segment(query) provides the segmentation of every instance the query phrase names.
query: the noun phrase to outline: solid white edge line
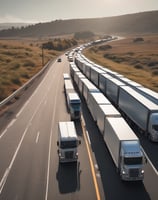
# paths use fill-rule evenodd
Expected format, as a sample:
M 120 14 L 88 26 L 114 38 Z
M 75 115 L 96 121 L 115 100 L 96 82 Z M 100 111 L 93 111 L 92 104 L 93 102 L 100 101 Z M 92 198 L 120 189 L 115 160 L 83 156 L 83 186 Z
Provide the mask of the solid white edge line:
M 88 131 L 86 129 L 87 140 L 88 138 L 89 145 L 91 145 L 91 143 Z
M 154 166 L 149 158 L 145 152 L 143 148 L 142 149 L 142 150 L 145 156 L 153 169 L 157 176 L 158 176 L 158 172 Z
M 22 143 L 26 134 L 31 123 L 31 122 L 36 114 L 38 110 L 39 109 L 41 104 L 42 104 L 43 100 L 45 97 L 41 100 L 41 101 L 37 107 L 37 108 L 33 114 L 29 122 L 28 123 L 28 124 L 24 132 L 18 145 L 16 150 L 10 163 L 8 168 L 6 170 L 0 182 L 0 195 L 2 191 L 5 184 L 10 171 L 12 167 L 18 153 Z
M 57 97 L 57 93 L 59 85 L 59 80 L 57 86 L 56 90 L 55 101 L 53 109 L 54 108 L 55 108 L 53 112 L 52 120 L 51 129 L 50 137 L 49 142 L 49 148 L 48 159 L 47 172 L 47 176 L 46 187 L 45 200 L 49 199 L 48 198 L 49 183 L 49 179 L 50 169 L 50 160 L 51 158 L 50 157 L 51 153 L 52 139 L 53 130 L 52 129 L 55 116 L 56 111 Z
M 2 180 L 1 178 L 0 187 L 0 193 L 1 193 L 5 184 L 10 171 L 12 167 L 16 157 L 20 148 L 24 138 L 28 129 L 28 127 L 27 127 L 24 132 L 19 144 L 18 145 L 13 157 L 10 163 L 8 168 L 6 170 L 4 174 Z
M 36 144 L 37 144 L 39 140 L 40 132 L 38 131 L 36 138 Z

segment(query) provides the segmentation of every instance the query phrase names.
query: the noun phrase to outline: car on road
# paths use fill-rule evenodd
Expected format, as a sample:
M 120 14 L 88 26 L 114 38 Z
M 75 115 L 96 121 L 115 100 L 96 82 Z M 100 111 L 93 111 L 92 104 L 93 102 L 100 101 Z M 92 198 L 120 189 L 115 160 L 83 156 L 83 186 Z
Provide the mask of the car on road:
M 57 62 L 62 62 L 62 60 L 63 59 L 59 58 L 58 57 Z

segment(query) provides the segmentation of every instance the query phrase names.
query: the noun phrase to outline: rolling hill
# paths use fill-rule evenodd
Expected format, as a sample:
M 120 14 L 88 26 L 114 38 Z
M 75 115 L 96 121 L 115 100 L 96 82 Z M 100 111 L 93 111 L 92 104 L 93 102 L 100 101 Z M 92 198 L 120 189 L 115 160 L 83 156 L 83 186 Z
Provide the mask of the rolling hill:
M 56 20 L 51 22 L 44 23 L 40 23 L 33 25 L 29 25 L 25 27 L 23 26 L 19 28 L 12 27 L 12 28 L 5 30 L 1 30 L 0 33 L 0 37 L 35 37 L 52 36 L 70 34 L 77 32 L 86 31 L 91 31 L 96 33 L 115 34 L 119 34 L 152 33 L 157 33 L 158 31 L 158 11 L 152 11 L 148 12 L 144 12 L 140 13 L 123 15 L 119 16 L 101 18 L 83 19 L 60 20 Z

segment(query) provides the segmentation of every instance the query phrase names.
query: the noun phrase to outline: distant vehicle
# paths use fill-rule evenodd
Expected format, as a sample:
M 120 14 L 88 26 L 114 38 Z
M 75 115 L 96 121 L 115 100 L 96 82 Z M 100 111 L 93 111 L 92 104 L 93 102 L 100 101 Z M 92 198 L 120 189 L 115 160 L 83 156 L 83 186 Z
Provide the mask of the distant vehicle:
M 69 62 L 73 62 L 73 56 L 68 56 L 68 60 Z
M 81 145 L 81 141 L 78 138 L 75 127 L 74 122 L 70 121 L 66 121 L 68 122 L 59 122 L 58 127 L 58 139 L 57 143 L 58 149 L 59 161 L 60 163 L 69 162 L 76 162 L 78 159 L 78 153 L 77 148 L 80 143 Z
M 63 76 L 64 80 L 70 80 L 70 77 L 68 73 L 64 73 Z
M 67 57 L 69 55 L 69 51 L 68 50 L 65 54 Z
M 58 58 L 57 62 L 62 62 L 62 59 L 60 58 Z

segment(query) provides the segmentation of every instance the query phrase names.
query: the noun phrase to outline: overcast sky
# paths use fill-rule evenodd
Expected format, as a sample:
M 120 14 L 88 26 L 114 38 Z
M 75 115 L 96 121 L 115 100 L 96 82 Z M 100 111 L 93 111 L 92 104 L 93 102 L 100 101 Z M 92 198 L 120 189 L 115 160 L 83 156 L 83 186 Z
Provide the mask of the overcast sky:
M 101 17 L 114 16 L 132 13 L 136 13 L 145 11 L 158 10 L 158 0 L 77 0 L 20 0 L 0 0 L 0 23 L 5 22 L 31 22 L 36 23 L 41 22 L 52 21 L 57 19 L 92 18 Z

